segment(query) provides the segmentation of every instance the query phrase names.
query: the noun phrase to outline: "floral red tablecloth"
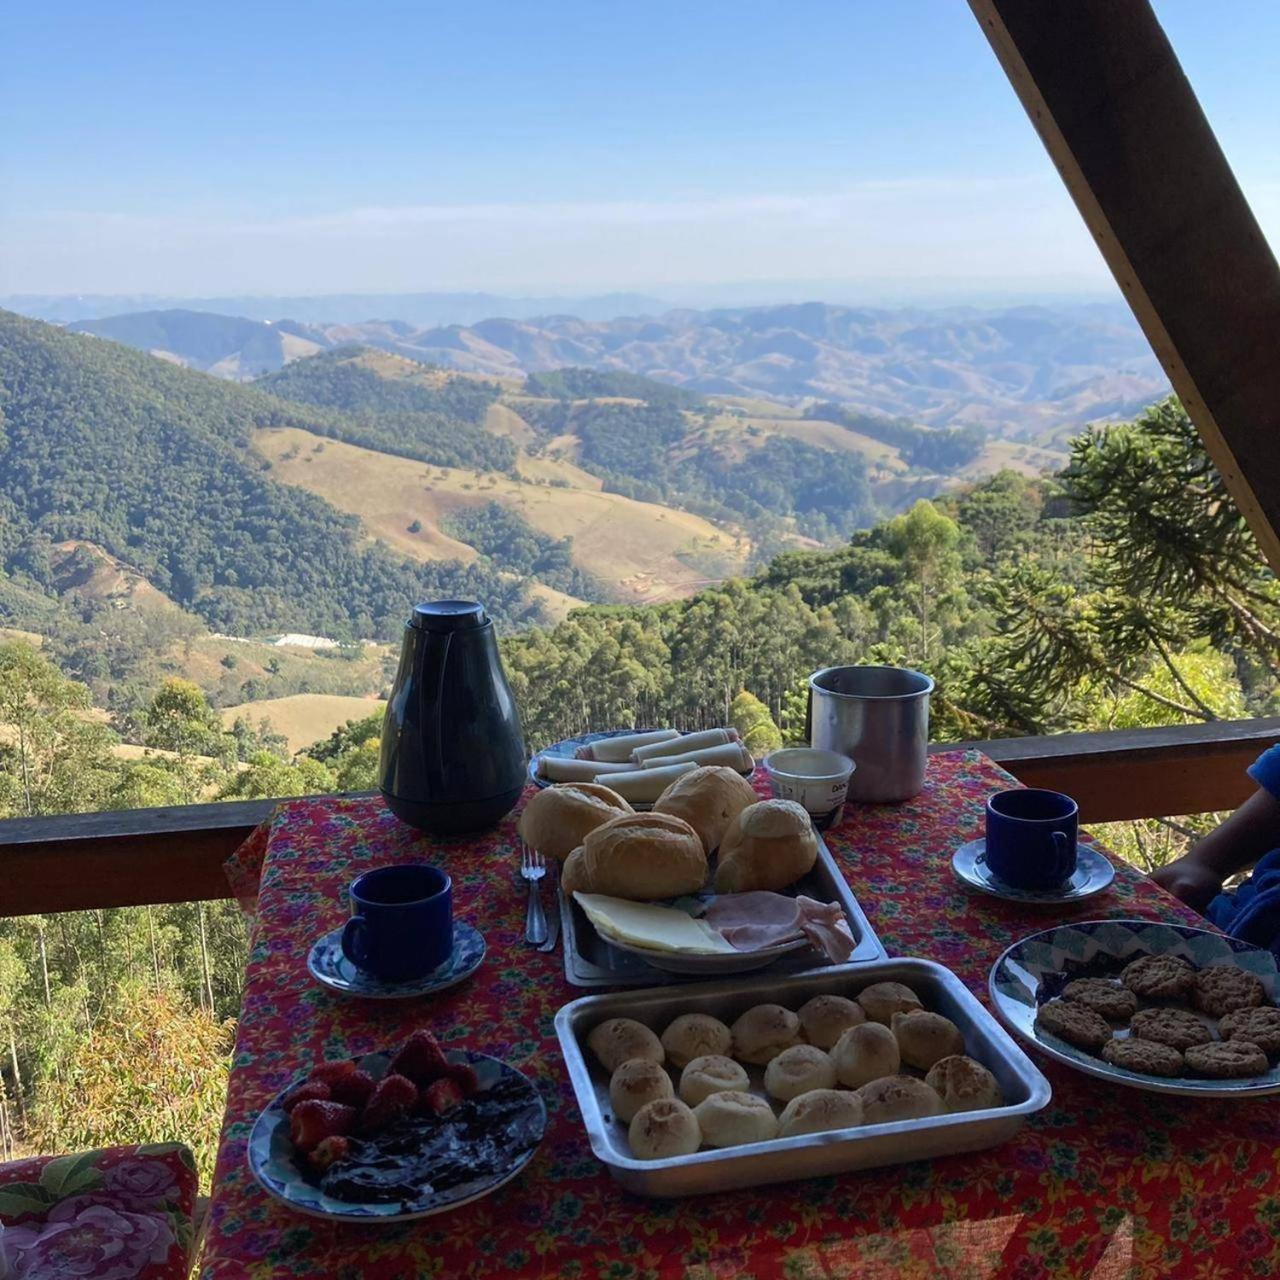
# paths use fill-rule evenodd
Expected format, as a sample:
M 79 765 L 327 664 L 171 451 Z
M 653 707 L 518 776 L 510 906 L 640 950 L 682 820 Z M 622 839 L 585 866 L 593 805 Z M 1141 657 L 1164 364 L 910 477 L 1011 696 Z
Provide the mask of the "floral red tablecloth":
M 1272 1276 L 1280 1273 L 1280 1099 L 1227 1103 L 1168 1098 L 1108 1086 L 1042 1060 L 1055 1098 L 1011 1143 L 985 1152 L 680 1202 L 650 1202 L 621 1191 L 591 1155 L 554 1037 L 553 1015 L 580 992 L 564 980 L 561 956 L 535 953 L 522 942 L 525 896 L 517 884 L 514 815 L 496 832 L 469 841 L 432 841 L 399 824 L 377 801 L 290 801 L 248 841 L 228 866 L 242 899 L 260 890 L 202 1273 L 209 1280 L 315 1277 L 327 1280 L 406 1280 L 411 1277 L 593 1277 L 697 1280 L 937 1277 L 1204 1277 Z M 245 1142 L 255 1114 L 304 1064 L 393 1044 L 416 1025 L 514 1062 L 539 1084 L 551 1114 L 546 1140 L 524 1175 L 494 1195 L 456 1212 L 399 1227 L 332 1226 L 291 1213 L 256 1187 L 245 1163 Z M 947 862 L 958 843 L 980 833 L 985 796 L 1012 783 L 1008 775 L 977 752 L 933 756 L 925 792 L 907 805 L 852 808 L 826 839 L 890 954 L 929 957 L 952 968 L 984 999 L 988 968 L 1006 944 L 1063 918 L 1142 917 L 1204 923 L 1123 863 L 1112 891 L 1067 913 L 1050 914 L 966 893 L 954 880 Z M 347 1001 L 313 984 L 304 965 L 309 942 L 342 921 L 339 888 L 368 867 L 406 858 L 437 860 L 454 876 L 455 910 L 485 932 L 489 956 L 473 980 L 435 1000 L 401 1004 Z

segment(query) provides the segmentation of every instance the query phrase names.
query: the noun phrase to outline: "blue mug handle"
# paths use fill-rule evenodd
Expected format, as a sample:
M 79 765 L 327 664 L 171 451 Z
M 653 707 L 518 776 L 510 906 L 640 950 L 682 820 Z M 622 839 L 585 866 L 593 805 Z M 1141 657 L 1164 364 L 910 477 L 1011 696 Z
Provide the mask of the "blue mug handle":
M 1068 878 L 1068 868 L 1070 860 L 1071 844 L 1065 832 L 1055 830 L 1050 832 L 1055 852 L 1055 872 L 1063 882 Z
M 368 956 L 366 920 L 359 915 L 349 918 L 343 928 L 341 943 L 342 950 L 347 959 L 359 968 L 366 968 Z

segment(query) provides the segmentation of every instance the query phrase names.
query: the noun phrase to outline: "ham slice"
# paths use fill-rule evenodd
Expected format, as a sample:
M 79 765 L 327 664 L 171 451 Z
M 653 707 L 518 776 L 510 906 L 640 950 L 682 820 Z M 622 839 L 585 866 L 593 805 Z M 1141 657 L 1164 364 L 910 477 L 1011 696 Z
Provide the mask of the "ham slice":
M 750 951 L 774 947 L 803 936 L 832 962 L 843 963 L 854 951 L 854 941 L 839 903 L 825 904 L 802 895 L 793 898 L 767 890 L 717 896 L 707 905 L 703 918 L 737 950 Z

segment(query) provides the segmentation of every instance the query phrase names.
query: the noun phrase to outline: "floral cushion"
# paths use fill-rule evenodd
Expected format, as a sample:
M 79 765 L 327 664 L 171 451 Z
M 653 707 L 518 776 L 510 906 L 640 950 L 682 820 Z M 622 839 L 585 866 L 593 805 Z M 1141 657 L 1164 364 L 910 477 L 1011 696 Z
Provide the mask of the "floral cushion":
M 184 1280 L 189 1270 L 197 1176 L 190 1151 L 176 1143 L 103 1149 L 66 1156 L 32 1158 L 0 1165 L 0 1223 L 4 1224 L 3 1243 L 14 1280 Z

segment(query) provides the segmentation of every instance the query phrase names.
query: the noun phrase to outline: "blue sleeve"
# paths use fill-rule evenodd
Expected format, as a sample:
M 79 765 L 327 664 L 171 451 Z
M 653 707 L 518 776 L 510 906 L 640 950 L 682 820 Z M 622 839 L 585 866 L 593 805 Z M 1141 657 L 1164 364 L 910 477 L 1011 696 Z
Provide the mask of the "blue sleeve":
M 1248 775 L 1274 798 L 1280 801 L 1280 745 L 1276 745 L 1263 752 L 1248 770 Z

